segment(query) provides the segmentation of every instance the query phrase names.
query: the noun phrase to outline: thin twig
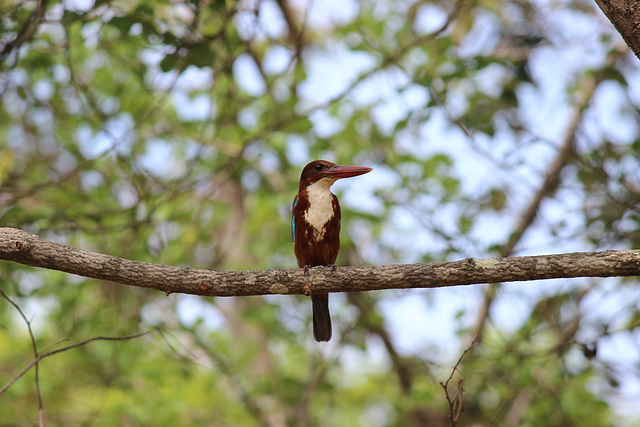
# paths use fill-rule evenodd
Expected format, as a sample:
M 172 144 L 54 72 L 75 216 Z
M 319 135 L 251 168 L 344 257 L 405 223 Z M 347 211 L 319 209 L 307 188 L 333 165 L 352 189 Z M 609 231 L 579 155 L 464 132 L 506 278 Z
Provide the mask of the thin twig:
M 490 422 L 490 426 L 493 426 L 498 416 L 506 405 L 509 402 L 515 397 L 517 396 L 519 392 L 516 392 L 511 395 L 504 400 L 498 409 L 499 410 L 495 413 Z
M 464 350 L 452 370 L 451 373 L 446 382 L 440 382 L 440 384 L 444 389 L 446 398 L 449 405 L 449 418 L 451 426 L 455 427 L 462 410 L 462 402 L 464 389 L 462 389 L 467 378 L 461 378 L 458 382 L 455 394 L 451 396 L 448 389 L 451 380 L 456 372 L 459 372 L 458 369 L 464 357 L 470 350 L 478 345 L 478 339 L 476 335 L 472 341 L 471 345 Z
M 5 45 L 0 52 L 0 67 L 3 61 L 13 52 L 18 50 L 22 44 L 30 40 L 35 33 L 43 19 L 47 6 L 48 0 L 40 0 L 37 4 L 33 12 L 24 24 L 14 39 L 7 43 Z
M 0 294 L 17 310 L 27 326 L 29 335 L 31 340 L 33 353 L 35 358 L 39 357 L 36 343 L 33 333 L 30 321 L 28 320 L 26 316 L 17 303 L 16 303 L 11 299 L 0 289 Z M 43 427 L 44 425 L 43 405 L 42 400 L 39 381 L 39 365 L 36 361 L 35 366 L 35 378 L 36 394 L 38 403 L 39 419 L 39 425 Z
M 158 328 L 154 329 L 137 334 L 128 336 L 114 337 L 108 337 L 100 336 L 87 339 L 65 347 L 40 354 L 36 357 L 26 366 L 0 389 L 0 396 L 7 390 L 21 377 L 35 365 L 43 359 L 52 355 L 85 345 L 94 341 L 120 341 L 138 338 L 140 337 L 159 330 Z

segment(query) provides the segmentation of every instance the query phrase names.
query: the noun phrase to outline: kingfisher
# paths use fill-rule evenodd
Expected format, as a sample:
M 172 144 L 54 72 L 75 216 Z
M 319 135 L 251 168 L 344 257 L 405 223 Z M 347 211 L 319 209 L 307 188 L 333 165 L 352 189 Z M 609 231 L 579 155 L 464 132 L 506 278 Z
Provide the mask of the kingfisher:
M 370 172 L 373 168 L 365 167 L 340 165 L 324 160 L 316 160 L 306 165 L 301 174 L 298 193 L 294 199 L 292 209 L 292 238 L 298 266 L 304 269 L 304 274 L 308 276 L 310 267 L 317 266 L 330 266 L 335 268 L 335 263 L 340 247 L 339 235 L 341 226 L 341 212 L 338 199 L 330 190 L 331 186 L 339 179 L 357 176 Z M 328 302 L 328 293 L 319 293 L 311 296 L 313 313 L 313 330 L 315 340 L 319 342 L 331 340 L 332 330 Z

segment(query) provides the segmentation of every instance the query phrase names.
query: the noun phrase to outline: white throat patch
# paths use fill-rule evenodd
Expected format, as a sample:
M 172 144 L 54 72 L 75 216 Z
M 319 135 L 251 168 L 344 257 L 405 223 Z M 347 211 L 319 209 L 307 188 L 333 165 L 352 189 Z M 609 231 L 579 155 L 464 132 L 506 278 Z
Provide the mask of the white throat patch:
M 333 207 L 333 195 L 329 189 L 337 179 L 333 178 L 324 178 L 307 187 L 309 199 L 309 207 L 305 213 L 304 219 L 314 228 L 314 237 L 316 241 L 320 241 L 324 236 L 325 232 L 324 225 L 334 216 Z

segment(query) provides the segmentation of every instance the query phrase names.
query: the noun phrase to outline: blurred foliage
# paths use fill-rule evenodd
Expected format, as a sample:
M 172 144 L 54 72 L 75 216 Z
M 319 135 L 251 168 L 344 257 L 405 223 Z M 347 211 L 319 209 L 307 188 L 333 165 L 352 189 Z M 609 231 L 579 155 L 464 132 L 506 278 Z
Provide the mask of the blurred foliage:
M 375 173 L 336 188 L 344 205 L 340 264 L 423 262 L 501 255 L 511 234 L 520 236 L 513 254 L 640 247 L 640 165 L 638 64 L 592 2 L 395 1 L 320 2 L 203 0 L 173 1 L 100 0 L 92 1 L 6 1 L 0 7 L 0 225 L 17 227 L 66 244 L 136 260 L 215 269 L 294 267 L 289 228 L 290 207 L 302 166 L 315 158 L 374 166 Z M 478 287 L 444 293 L 413 292 L 428 311 L 467 300 L 444 317 L 420 317 L 400 327 L 388 308 L 406 298 L 407 291 L 333 297 L 335 338 L 327 347 L 311 340 L 309 300 L 290 297 L 211 299 L 161 294 L 3 262 L 0 266 L 0 288 L 23 310 L 32 324 L 39 353 L 97 336 L 125 336 L 160 328 L 144 337 L 123 341 L 98 341 L 45 358 L 38 364 L 45 425 L 416 426 L 449 424 L 449 407 L 442 386 L 463 349 L 481 332 L 482 342 L 465 356 L 453 380 L 465 379 L 459 425 L 582 426 L 635 425 L 640 415 L 619 409 L 640 378 L 638 339 L 640 297 L 636 279 L 556 281 L 538 292 L 539 284 L 501 286 L 486 296 Z M 8 301 L 0 300 L 0 388 L 34 358 L 26 323 Z M 38 408 L 33 368 L 0 396 L 1 425 L 36 425 Z M 562 163 L 561 182 L 541 197 L 535 220 L 517 229 L 521 213 L 532 203 L 553 161 Z M 408 347 L 392 332 L 425 323 Z M 453 330 L 446 343 L 427 339 L 440 330 Z M 569 137 L 574 147 L 564 159 L 557 148 Z M 500 314 L 511 305 L 512 319 Z M 577 119 L 576 133 L 565 135 Z

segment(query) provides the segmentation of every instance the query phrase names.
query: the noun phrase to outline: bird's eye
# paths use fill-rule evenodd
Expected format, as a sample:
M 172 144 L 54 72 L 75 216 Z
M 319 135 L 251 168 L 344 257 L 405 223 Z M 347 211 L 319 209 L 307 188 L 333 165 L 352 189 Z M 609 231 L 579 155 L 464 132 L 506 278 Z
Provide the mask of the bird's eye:
M 323 169 L 323 165 L 322 164 L 318 164 L 315 166 L 315 170 L 320 171 Z

